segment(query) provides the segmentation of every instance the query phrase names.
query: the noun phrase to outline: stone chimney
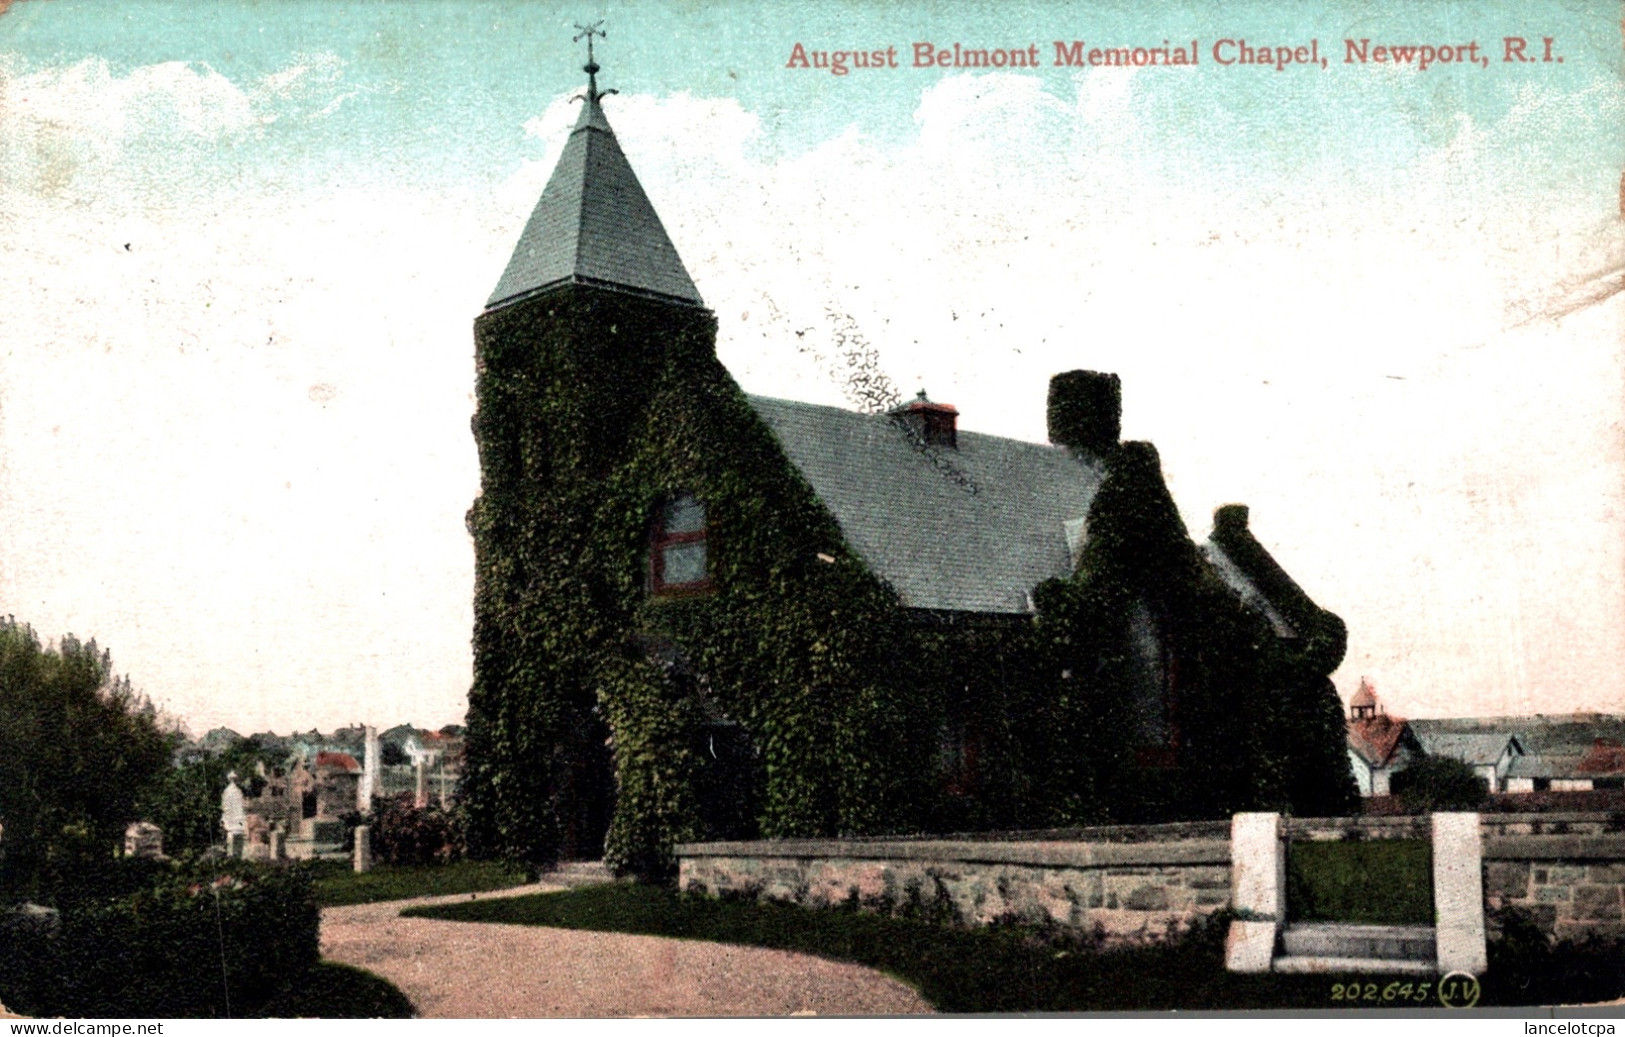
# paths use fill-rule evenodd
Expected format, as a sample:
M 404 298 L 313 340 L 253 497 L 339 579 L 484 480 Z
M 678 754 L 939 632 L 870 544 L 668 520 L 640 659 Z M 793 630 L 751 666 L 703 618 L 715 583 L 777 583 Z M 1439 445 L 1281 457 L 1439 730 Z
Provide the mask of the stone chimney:
M 1216 509 L 1214 513 L 1214 529 L 1220 536 L 1248 531 L 1250 511 L 1246 504 L 1225 504 Z
M 918 440 L 927 445 L 957 449 L 957 411 L 953 406 L 930 401 L 922 388 L 914 400 L 893 410 L 891 414 L 911 430 Z
M 1103 458 L 1115 451 L 1120 438 L 1121 404 L 1120 379 L 1116 374 L 1077 370 L 1056 374 L 1050 381 L 1047 406 L 1048 437 L 1052 443 L 1075 450 L 1082 450 Z

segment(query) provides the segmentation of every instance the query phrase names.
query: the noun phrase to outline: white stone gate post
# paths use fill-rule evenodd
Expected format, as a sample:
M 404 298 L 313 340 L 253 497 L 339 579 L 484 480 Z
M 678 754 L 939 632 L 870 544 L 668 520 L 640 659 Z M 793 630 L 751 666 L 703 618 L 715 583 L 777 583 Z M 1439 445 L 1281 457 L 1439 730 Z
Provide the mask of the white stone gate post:
M 1480 819 L 1477 813 L 1440 812 L 1432 814 L 1432 873 L 1436 928 L 1437 967 L 1441 975 L 1456 971 L 1480 975 L 1487 969 L 1487 959 Z
M 1242 916 L 1232 922 L 1226 941 L 1226 968 L 1232 972 L 1270 972 L 1279 930 L 1285 921 L 1286 899 L 1286 858 L 1281 833 L 1281 819 L 1278 813 L 1238 813 L 1232 817 L 1231 838 L 1231 872 L 1232 906 Z

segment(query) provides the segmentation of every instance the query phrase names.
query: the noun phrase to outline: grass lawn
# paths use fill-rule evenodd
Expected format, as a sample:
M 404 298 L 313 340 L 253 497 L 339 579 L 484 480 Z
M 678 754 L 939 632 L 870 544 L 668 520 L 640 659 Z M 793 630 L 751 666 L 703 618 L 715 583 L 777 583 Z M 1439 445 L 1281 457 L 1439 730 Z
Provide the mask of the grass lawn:
M 411 1018 L 414 1014 L 410 1001 L 395 987 L 385 980 L 366 971 L 338 963 L 322 961 L 309 970 L 302 979 L 291 984 L 260 1010 L 259 1015 L 264 1018 Z
M 1335 921 L 1387 925 L 1432 925 L 1434 920 L 1430 843 L 1421 839 L 1351 841 L 1293 841 L 1288 856 L 1288 899 L 1290 915 L 1295 920 Z
M 356 874 L 348 863 L 343 861 L 317 861 L 310 864 L 318 903 L 323 907 L 348 905 L 421 896 L 478 892 L 507 888 L 523 884 L 523 876 L 506 868 L 498 862 L 464 860 L 442 865 L 398 866 L 380 865 L 363 874 Z

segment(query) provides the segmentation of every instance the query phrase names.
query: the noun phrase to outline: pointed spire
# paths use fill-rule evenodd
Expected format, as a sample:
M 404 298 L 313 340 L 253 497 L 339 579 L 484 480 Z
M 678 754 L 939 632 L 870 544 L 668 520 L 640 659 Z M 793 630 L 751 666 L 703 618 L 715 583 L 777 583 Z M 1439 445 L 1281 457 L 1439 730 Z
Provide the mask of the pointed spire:
M 589 127 L 612 132 L 602 112 L 600 101 L 603 97 L 618 93 L 615 89 L 599 92 L 596 81 L 596 75 L 600 68 L 595 60 L 593 52 L 593 36 L 606 36 L 601 20 L 588 26 L 576 25 L 579 32 L 572 38 L 572 42 L 578 42 L 583 38 L 587 39 L 588 59 L 582 70 L 588 74 L 588 89 L 584 95 L 577 95 L 576 99 L 584 101 L 583 113 L 577 124 L 577 129 Z
M 583 69 L 589 75 L 589 84 L 586 98 L 589 105 L 595 105 L 603 95 L 598 92 L 595 75 L 600 69 L 595 60 L 593 52 L 593 36 L 607 36 L 602 27 L 604 21 L 600 20 L 588 26 L 575 25 L 579 32 L 572 38 L 572 42 L 578 42 L 585 37 L 588 45 L 588 57 Z M 612 90 L 607 93 L 616 93 Z
M 600 69 L 592 53 L 593 36 L 603 36 L 602 22 L 580 28 L 575 40 L 588 39 L 587 91 L 577 97 L 584 107 L 486 309 L 492 309 L 562 283 L 596 284 L 695 306 L 705 305 L 654 209 L 621 150 L 599 102 L 617 90 L 600 91 L 595 78 Z

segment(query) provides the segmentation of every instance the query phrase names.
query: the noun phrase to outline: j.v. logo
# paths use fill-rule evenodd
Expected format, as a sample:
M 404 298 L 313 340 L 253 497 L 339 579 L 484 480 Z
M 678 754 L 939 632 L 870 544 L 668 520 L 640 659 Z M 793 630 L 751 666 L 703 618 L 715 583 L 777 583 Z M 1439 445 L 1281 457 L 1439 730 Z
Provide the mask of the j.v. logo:
M 1438 988 L 1438 999 L 1446 1008 L 1473 1008 L 1482 994 L 1478 979 L 1470 973 L 1463 971 L 1454 971 L 1441 978 Z

